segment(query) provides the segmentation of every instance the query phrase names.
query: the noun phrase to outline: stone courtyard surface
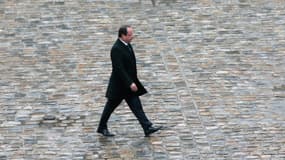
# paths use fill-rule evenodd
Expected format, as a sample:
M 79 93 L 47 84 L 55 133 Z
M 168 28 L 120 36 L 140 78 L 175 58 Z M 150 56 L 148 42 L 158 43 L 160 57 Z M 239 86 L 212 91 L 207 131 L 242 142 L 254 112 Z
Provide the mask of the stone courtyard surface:
M 192 159 L 215 160 L 241 159 L 252 160 L 278 160 L 285 159 L 285 0 L 157 0 L 155 7 L 150 0 L 78 0 L 0 0 L 0 160 L 40 160 L 38 159 L 59 160 L 121 160 L 153 160 L 188 160 Z M 162 125 L 166 127 L 150 137 L 145 137 L 141 128 L 126 104 L 122 103 L 110 118 L 109 129 L 117 135 L 112 138 L 105 138 L 95 132 L 106 100 L 104 96 L 111 69 L 109 51 L 117 36 L 117 28 L 123 24 L 129 24 L 134 27 L 136 36 L 133 43 L 138 61 L 139 77 L 149 91 L 147 95 L 141 97 L 146 114 L 157 125 Z

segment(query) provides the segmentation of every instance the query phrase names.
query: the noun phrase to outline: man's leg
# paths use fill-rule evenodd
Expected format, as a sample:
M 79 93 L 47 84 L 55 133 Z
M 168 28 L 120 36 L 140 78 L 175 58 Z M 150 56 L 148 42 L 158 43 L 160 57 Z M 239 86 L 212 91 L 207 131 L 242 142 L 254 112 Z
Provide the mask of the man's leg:
M 138 96 L 131 96 L 133 97 L 129 97 L 125 99 L 131 110 L 134 114 L 138 120 L 144 130 L 147 130 L 150 126 L 151 128 L 152 124 L 148 119 L 145 114 L 143 110 L 141 102 Z
M 112 100 L 113 99 L 108 99 L 105 106 L 102 114 L 101 117 L 99 124 L 98 131 L 106 129 L 108 129 L 107 127 L 107 123 L 111 115 L 118 105 L 121 103 L 122 99 Z

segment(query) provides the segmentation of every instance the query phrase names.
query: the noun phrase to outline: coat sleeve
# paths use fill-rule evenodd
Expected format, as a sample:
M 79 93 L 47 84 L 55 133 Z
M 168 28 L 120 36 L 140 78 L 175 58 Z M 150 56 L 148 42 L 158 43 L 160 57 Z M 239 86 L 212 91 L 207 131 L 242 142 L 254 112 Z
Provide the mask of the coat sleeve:
M 124 59 L 119 48 L 112 48 L 111 53 L 111 59 L 113 67 L 113 69 L 117 76 L 119 76 L 119 77 L 127 88 L 131 87 L 130 86 L 133 82 L 133 81 L 130 75 L 128 74 L 124 65 Z

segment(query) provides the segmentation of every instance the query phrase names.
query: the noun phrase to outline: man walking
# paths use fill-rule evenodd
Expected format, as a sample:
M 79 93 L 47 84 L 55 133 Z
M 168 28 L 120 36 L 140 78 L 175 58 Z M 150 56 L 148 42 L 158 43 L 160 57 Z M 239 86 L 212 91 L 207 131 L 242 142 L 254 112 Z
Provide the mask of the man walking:
M 124 100 L 126 101 L 131 110 L 138 120 L 144 131 L 145 136 L 148 136 L 162 128 L 163 127 L 153 127 L 151 122 L 148 119 L 145 114 L 139 97 L 147 92 L 146 90 L 139 80 L 137 76 L 136 60 L 134 52 L 132 47 L 130 43 L 133 38 L 133 27 L 126 25 L 119 27 L 118 38 L 114 44 L 111 50 L 112 71 L 107 90 L 106 95 L 107 101 L 102 114 L 97 132 L 105 136 L 114 136 L 114 134 L 110 133 L 107 126 L 107 122 L 115 108 Z

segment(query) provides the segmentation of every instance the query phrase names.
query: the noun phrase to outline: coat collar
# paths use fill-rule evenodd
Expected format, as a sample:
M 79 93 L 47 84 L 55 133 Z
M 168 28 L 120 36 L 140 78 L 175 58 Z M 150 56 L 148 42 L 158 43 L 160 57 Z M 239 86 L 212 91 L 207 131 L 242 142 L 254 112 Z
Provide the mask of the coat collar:
M 128 46 L 128 43 L 127 43 L 121 39 L 119 37 L 118 40 L 122 42 L 124 45 Z

